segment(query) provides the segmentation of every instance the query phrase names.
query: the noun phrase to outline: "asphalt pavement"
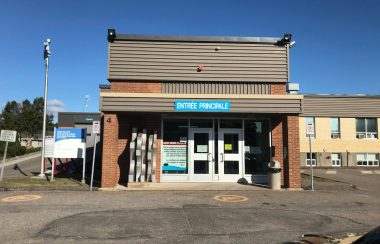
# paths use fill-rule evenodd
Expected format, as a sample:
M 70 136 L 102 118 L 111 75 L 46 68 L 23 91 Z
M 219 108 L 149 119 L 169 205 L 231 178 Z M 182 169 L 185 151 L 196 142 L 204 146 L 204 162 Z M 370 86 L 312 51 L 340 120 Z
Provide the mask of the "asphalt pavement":
M 25 159 L 23 158 L 16 160 L 10 160 L 12 161 L 7 160 L 6 166 L 4 168 L 4 178 L 26 177 L 30 177 L 40 173 L 41 161 L 41 156 L 39 155 L 34 157 Z M 46 166 L 51 167 L 51 166 L 48 162 Z
M 380 167 L 368 167 L 366 168 L 340 168 L 318 169 L 314 169 L 314 175 L 318 177 L 351 184 L 353 186 L 363 191 L 370 192 L 374 194 L 380 194 Z M 303 172 L 309 174 L 310 170 L 304 168 Z
M 380 199 L 379 182 L 380 174 L 376 173 L 377 167 L 363 171 L 359 169 L 343 169 L 315 170 L 315 175 L 358 186 L 341 189 L 332 187 L 314 191 L 271 191 L 267 189 L 242 190 L 238 187 L 227 187 L 223 190 L 217 188 L 211 191 L 207 184 L 200 191 L 182 190 L 150 190 L 82 192 L 72 191 L 28 191 L 0 192 L 0 243 L 281 243 L 299 238 L 303 233 L 326 234 L 349 232 L 365 232 L 380 224 Z M 17 165 L 28 174 L 39 170 L 39 157 L 34 160 Z M 8 172 L 5 176 L 10 177 L 12 172 Z M 20 172 L 15 171 L 17 177 Z
M 372 229 L 380 224 L 380 198 L 364 191 L 354 189 L 350 191 L 270 191 L 266 190 L 242 191 L 139 191 L 95 192 L 0 192 L 0 231 L 1 243 L 278 243 L 299 238 L 303 234 L 309 233 L 320 234 L 343 232 L 358 232 Z

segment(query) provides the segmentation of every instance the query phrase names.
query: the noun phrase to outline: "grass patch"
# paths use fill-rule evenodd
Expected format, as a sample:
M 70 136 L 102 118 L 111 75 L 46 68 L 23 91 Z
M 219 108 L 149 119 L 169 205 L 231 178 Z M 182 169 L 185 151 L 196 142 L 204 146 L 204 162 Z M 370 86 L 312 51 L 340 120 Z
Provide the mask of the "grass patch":
M 4 180 L 0 182 L 0 187 L 3 188 L 23 187 L 32 186 L 81 186 L 80 182 L 70 178 L 54 178 L 54 181 L 52 182 L 45 178 L 43 179 L 35 179 L 29 178 L 23 177 L 25 178 L 14 178 L 2 179 Z

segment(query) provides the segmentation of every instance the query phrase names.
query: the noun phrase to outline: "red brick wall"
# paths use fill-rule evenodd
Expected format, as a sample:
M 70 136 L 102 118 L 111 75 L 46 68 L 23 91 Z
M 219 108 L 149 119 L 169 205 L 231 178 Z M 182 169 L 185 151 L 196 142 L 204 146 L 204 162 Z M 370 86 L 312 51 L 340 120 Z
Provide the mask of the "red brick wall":
M 285 83 L 281 83 L 277 84 L 278 83 L 274 83 L 272 84 L 271 85 L 271 94 L 274 95 L 282 95 L 286 94 L 286 85 Z
M 272 159 L 277 161 L 281 163 L 281 168 L 284 168 L 283 151 L 283 124 L 282 117 L 278 116 L 279 117 L 273 117 L 271 121 L 272 129 Z M 281 172 L 282 176 L 281 178 L 282 180 L 282 184 L 284 184 L 284 175 L 283 169 Z
M 112 113 L 104 113 L 103 132 L 103 143 L 102 168 L 101 187 L 114 187 L 118 183 L 119 175 L 119 168 L 117 164 L 118 150 L 118 128 L 119 130 L 118 120 L 116 114 Z
M 285 187 L 292 188 L 301 188 L 300 160 L 299 136 L 299 116 L 293 115 L 289 115 L 284 118 L 284 127 L 285 133 L 284 144 L 287 148 L 287 156 L 285 161 L 284 176 L 285 183 Z
M 111 92 L 117 92 L 136 93 L 161 93 L 161 83 L 159 82 L 111 82 Z
M 156 179 L 159 183 L 160 177 L 160 162 L 161 156 L 160 147 L 161 143 L 160 142 L 161 138 L 160 134 L 161 122 L 161 117 L 157 114 L 152 114 L 148 115 L 140 113 L 127 113 L 107 114 L 107 112 L 104 116 L 103 152 L 102 175 L 102 183 L 101 187 L 107 188 L 116 186 L 117 184 L 126 185 L 128 181 L 130 155 L 129 154 L 130 141 L 132 133 L 132 128 L 139 128 L 138 132 L 142 131 L 142 129 L 146 129 L 149 137 L 156 129 L 157 133 L 157 141 L 156 170 Z M 111 118 L 111 122 L 107 122 L 107 118 Z

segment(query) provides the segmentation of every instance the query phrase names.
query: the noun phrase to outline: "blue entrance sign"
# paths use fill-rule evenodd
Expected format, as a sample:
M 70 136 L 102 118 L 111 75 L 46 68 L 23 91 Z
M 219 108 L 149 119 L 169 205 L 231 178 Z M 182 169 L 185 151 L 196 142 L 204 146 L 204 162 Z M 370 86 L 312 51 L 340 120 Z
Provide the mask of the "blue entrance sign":
M 175 111 L 181 111 L 202 112 L 229 112 L 230 110 L 230 101 L 225 101 L 205 100 L 175 100 Z

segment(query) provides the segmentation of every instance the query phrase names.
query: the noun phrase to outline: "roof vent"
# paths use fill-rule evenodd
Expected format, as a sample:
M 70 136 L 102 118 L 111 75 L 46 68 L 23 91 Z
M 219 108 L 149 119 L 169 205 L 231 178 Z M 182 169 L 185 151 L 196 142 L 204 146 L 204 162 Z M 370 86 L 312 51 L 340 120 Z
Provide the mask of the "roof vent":
M 290 94 L 298 94 L 299 88 L 299 84 L 297 83 L 287 83 L 287 93 Z

